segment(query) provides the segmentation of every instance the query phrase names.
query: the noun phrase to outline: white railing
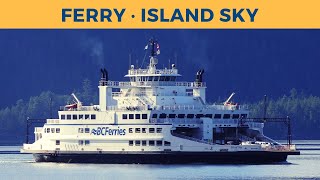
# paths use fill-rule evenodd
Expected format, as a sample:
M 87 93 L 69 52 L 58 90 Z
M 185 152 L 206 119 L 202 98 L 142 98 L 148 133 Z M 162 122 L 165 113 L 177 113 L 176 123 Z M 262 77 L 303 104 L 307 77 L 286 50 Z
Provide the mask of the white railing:
M 228 105 L 229 106 L 221 105 L 215 105 L 216 104 L 212 105 L 197 106 L 193 105 L 180 105 L 162 106 L 156 106 L 155 109 L 160 110 L 193 110 L 206 109 L 223 110 L 248 110 L 248 106 L 244 105 L 232 105 L 234 106 Z
M 68 108 L 64 106 L 60 106 L 60 111 L 94 111 L 98 110 L 98 108 L 94 106 L 83 106 L 79 108 Z
M 59 122 L 59 119 L 47 119 L 47 123 L 50 124 L 59 124 L 60 120 Z
M 105 86 L 120 87 L 124 87 L 143 86 L 174 86 L 193 87 L 206 87 L 206 83 L 204 82 L 184 82 L 162 81 L 155 82 L 153 81 L 147 81 L 129 82 L 110 81 L 102 81 L 102 79 L 99 83 L 100 87 L 103 84 L 107 85 Z
M 204 105 L 200 106 L 194 105 L 166 105 L 162 106 L 158 105 L 152 106 L 154 105 L 134 106 L 121 107 L 115 106 L 108 106 L 107 109 L 110 110 L 150 110 L 148 109 L 155 110 L 207 110 L 205 109 L 212 110 L 248 110 L 248 106 L 246 105 L 226 105 L 228 106 L 222 105 L 218 105 L 215 104 L 211 105 Z M 66 108 L 62 106 L 61 105 L 60 110 L 65 111 L 99 111 L 98 107 L 94 106 L 84 106 L 80 108 L 70 109 Z M 146 103 L 150 103 L 151 102 L 147 102 L 143 101 Z M 117 92 L 116 94 L 121 94 Z
M 174 75 L 178 75 L 178 70 L 176 69 L 155 69 L 157 70 L 149 69 L 132 69 L 128 70 L 128 75 L 156 75 L 154 74 L 159 75 L 164 74 L 168 75 L 169 74 Z
M 148 110 L 148 106 L 129 106 L 125 107 L 111 106 L 107 106 L 107 110 L 122 111 L 127 111 L 142 110 Z
M 151 96 L 189 96 L 187 97 L 193 96 L 193 92 L 188 92 L 180 94 L 180 93 L 178 94 L 174 92 L 159 93 L 155 91 L 144 91 L 142 92 L 137 93 L 129 92 L 131 93 L 116 92 L 112 92 L 111 96 L 114 97 L 131 97 L 135 96 L 140 97 L 149 98 L 148 95 Z
M 151 118 L 150 121 L 151 123 L 168 124 L 176 124 L 174 125 L 181 124 L 200 124 L 201 122 L 201 120 L 199 119 L 187 119 L 185 118 L 181 119 L 171 118 L 167 118 L 161 119 Z

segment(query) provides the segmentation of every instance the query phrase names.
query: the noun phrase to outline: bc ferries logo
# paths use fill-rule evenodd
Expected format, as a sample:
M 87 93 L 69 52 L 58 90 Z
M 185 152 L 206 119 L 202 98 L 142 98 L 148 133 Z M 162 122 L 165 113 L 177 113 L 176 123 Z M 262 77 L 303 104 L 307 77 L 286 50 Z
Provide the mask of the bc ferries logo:
M 108 127 L 97 127 L 96 129 L 94 128 L 91 130 L 91 134 L 96 135 L 100 135 L 104 136 L 111 135 L 124 135 L 126 134 L 126 130 L 124 129 L 111 129 Z

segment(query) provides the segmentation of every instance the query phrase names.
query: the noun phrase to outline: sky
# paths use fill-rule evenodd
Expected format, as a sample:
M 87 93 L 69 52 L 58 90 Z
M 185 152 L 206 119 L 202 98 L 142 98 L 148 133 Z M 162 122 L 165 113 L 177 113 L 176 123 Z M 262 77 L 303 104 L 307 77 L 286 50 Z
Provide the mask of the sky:
M 264 94 L 276 98 L 288 92 L 294 88 L 307 94 L 320 95 L 319 77 L 320 55 L 320 30 L 178 30 L 0 30 L 0 71 L 1 93 L 0 108 L 13 105 L 19 99 L 28 100 L 30 96 L 38 95 L 43 91 L 49 90 L 59 94 L 70 94 L 73 90 L 81 88 L 82 81 L 87 78 L 92 81 L 94 88 L 98 85 L 98 81 L 100 77 L 99 69 L 104 66 L 109 72 L 110 80 L 120 81 L 125 80 L 124 76 L 129 66 L 129 54 L 131 54 L 131 64 L 141 67 L 145 53 L 144 48 L 151 37 L 156 38 L 160 45 L 159 68 L 168 67 L 170 63 L 176 63 L 178 70 L 183 76 L 180 81 L 194 81 L 196 71 L 201 68 L 205 69 L 204 79 L 207 83 L 207 97 L 209 102 L 222 101 L 229 96 L 232 92 L 236 93 L 235 100 L 241 102 L 255 101 L 262 99 Z

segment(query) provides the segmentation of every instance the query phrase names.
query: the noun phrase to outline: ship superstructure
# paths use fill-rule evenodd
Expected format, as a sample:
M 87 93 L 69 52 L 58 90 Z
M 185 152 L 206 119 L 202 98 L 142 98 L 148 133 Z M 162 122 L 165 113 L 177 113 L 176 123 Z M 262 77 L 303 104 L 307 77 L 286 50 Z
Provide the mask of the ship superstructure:
M 174 63 L 170 68 L 158 69 L 158 43 L 151 39 L 147 47 L 151 50 L 149 65 L 145 69 L 137 68 L 133 65 L 129 68 L 128 73 L 125 77 L 130 78 L 128 82 L 109 81 L 107 69 L 101 69 L 101 78 L 99 84 L 99 105 L 84 106 L 73 93 L 76 103 L 61 108 L 58 119 L 48 119 L 43 127 L 35 127 L 35 142 L 31 144 L 24 144 L 21 152 L 34 154 L 35 160 L 39 162 L 67 162 L 71 163 L 78 162 L 105 163 L 195 163 L 199 162 L 212 163 L 222 163 L 271 162 L 286 161 L 287 155 L 299 154 L 294 145 L 282 145 L 270 139 L 263 134 L 264 121 L 248 121 L 249 113 L 246 107 L 230 102 L 234 93 L 222 104 L 207 104 L 206 99 L 206 85 L 203 81 L 204 70 L 199 70 L 194 81 L 190 82 L 177 81 L 180 75 Z

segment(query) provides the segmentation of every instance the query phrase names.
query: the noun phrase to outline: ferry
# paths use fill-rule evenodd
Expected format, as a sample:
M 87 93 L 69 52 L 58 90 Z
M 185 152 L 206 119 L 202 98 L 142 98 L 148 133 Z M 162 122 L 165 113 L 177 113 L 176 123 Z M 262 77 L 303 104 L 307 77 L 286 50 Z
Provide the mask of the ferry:
M 181 76 L 175 64 L 163 69 L 157 69 L 158 60 L 157 56 L 160 54 L 159 43 L 155 40 L 150 40 L 145 49 L 150 50 L 149 63 L 146 68 L 139 68 L 131 65 L 126 76 L 130 81 L 122 82 L 110 80 L 106 69 L 101 69 L 101 78 L 99 82 L 99 104 L 86 106 L 73 94 L 75 103 L 62 106 L 58 112 L 58 119 L 47 119 L 42 127 L 34 127 L 35 141 L 32 143 L 26 142 L 21 149 L 21 153 L 28 153 L 33 155 L 36 162 L 86 163 L 157 164 L 218 163 L 268 163 L 285 162 L 288 155 L 299 155 L 300 153 L 291 142 L 290 118 L 250 118 L 248 108 L 244 105 L 235 104 L 231 100 L 234 93 L 223 103 L 209 104 L 206 100 L 206 84 L 203 80 L 204 70 L 202 69 L 197 72 L 194 80 L 190 82 L 178 81 Z M 281 144 L 264 135 L 263 131 L 265 123 L 270 121 L 277 122 L 285 122 L 288 126 L 288 144 Z

